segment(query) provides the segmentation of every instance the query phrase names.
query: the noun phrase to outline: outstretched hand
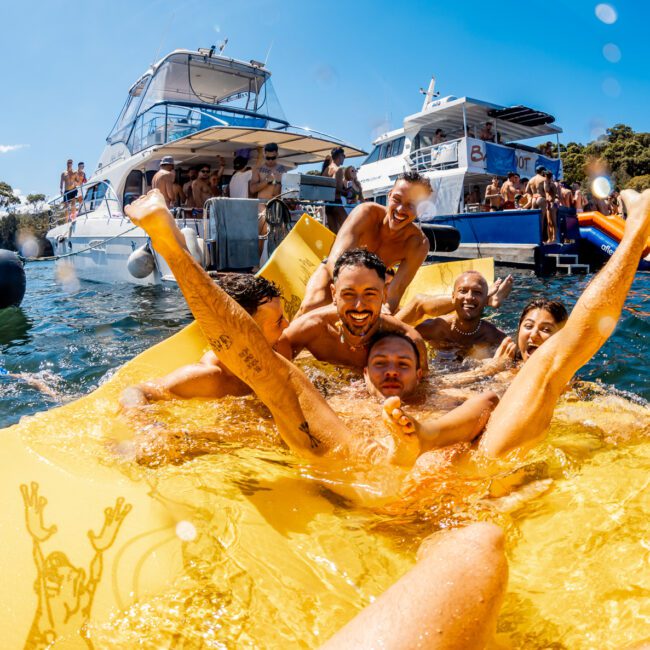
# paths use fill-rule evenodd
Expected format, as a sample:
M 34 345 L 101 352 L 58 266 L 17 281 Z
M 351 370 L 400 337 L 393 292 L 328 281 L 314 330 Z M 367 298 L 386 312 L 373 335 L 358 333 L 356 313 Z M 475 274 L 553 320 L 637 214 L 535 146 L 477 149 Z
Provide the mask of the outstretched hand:
M 504 338 L 494 354 L 493 359 L 500 361 L 505 365 L 514 360 L 516 351 L 516 345 L 510 336 Z
M 488 305 L 496 309 L 502 304 L 509 295 L 512 290 L 514 280 L 512 275 L 508 275 L 505 279 L 499 278 L 491 285 L 488 291 Z

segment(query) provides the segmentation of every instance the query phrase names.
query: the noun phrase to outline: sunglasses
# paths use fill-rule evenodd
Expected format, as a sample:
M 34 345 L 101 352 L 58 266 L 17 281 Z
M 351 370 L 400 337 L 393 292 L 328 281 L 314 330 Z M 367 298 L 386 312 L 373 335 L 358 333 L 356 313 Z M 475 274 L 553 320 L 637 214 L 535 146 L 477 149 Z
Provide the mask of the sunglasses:
M 277 156 L 265 156 L 265 159 L 270 161 L 278 159 L 277 158 Z
M 200 173 L 208 173 L 211 171 L 208 169 L 202 169 L 201 168 Z

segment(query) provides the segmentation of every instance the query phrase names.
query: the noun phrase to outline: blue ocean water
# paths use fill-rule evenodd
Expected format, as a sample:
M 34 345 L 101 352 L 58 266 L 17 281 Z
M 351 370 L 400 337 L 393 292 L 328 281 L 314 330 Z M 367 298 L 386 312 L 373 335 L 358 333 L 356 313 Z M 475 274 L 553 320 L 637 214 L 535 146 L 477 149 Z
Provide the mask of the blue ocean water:
M 15 423 L 23 416 L 51 408 L 92 391 L 117 368 L 145 349 L 171 335 L 190 322 L 191 316 L 179 289 L 173 284 L 151 287 L 143 287 L 125 284 L 113 285 L 83 282 L 70 291 L 56 282 L 54 264 L 49 262 L 27 264 L 27 292 L 21 308 L 0 310 L 0 365 L 13 373 L 30 373 L 54 390 L 57 397 L 48 395 L 22 380 L 0 375 L 0 428 Z M 600 381 L 650 401 L 648 354 L 650 339 L 650 274 L 638 273 L 622 317 L 613 336 L 595 358 L 579 372 L 579 378 Z M 583 276 L 539 278 L 526 271 L 514 271 L 515 285 L 509 300 L 493 317 L 495 323 L 510 333 L 515 331 L 521 308 L 525 302 L 539 295 L 561 299 L 571 308 L 589 280 Z

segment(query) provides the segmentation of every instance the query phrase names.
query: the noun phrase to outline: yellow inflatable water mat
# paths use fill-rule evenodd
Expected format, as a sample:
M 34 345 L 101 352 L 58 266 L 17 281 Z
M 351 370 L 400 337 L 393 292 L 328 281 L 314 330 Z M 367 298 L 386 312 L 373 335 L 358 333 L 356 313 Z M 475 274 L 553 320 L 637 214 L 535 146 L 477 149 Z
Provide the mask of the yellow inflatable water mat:
M 158 467 L 139 467 L 130 442 L 135 424 L 117 412 L 117 399 L 124 388 L 199 359 L 207 345 L 195 323 L 130 361 L 90 395 L 68 405 L 30 417 L 2 431 L 0 485 L 2 490 L 0 571 L 4 575 L 0 615 L 3 648 L 316 648 L 410 567 L 419 541 L 435 529 L 478 518 L 494 520 L 508 530 L 511 582 L 499 625 L 502 648 L 617 648 L 648 635 L 650 588 L 647 562 L 650 450 L 647 407 L 604 392 L 561 403 L 548 441 L 526 460 L 525 474 L 552 483 L 546 493 L 527 504 L 486 498 L 491 486 L 475 477 L 446 478 L 419 503 L 399 512 L 376 512 L 355 508 L 322 486 L 310 468 L 280 445 L 268 412 L 252 397 L 156 403 L 147 408 L 137 429 L 142 435 L 164 432 L 186 447 L 184 457 Z M 286 312 L 291 313 L 310 273 L 330 249 L 332 234 L 305 216 L 261 272 L 281 286 Z M 446 288 L 457 272 L 446 264 L 421 270 L 417 280 L 434 293 Z

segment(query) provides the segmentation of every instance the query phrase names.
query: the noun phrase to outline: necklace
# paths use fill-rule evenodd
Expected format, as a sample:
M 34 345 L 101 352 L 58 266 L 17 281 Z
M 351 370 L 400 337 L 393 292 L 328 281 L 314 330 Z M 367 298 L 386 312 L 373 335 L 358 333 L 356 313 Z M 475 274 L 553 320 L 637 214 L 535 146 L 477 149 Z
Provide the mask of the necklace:
M 451 328 L 458 333 L 463 336 L 472 336 L 476 334 L 479 330 L 481 326 L 481 322 L 480 320 L 477 326 L 473 331 L 467 332 L 464 331 L 458 328 L 456 324 L 456 320 L 452 324 Z
M 335 324 L 341 343 L 346 345 L 353 351 L 364 349 L 366 348 L 368 344 L 362 342 L 356 345 L 349 342 L 346 337 L 345 333 L 345 329 L 340 319 Z

